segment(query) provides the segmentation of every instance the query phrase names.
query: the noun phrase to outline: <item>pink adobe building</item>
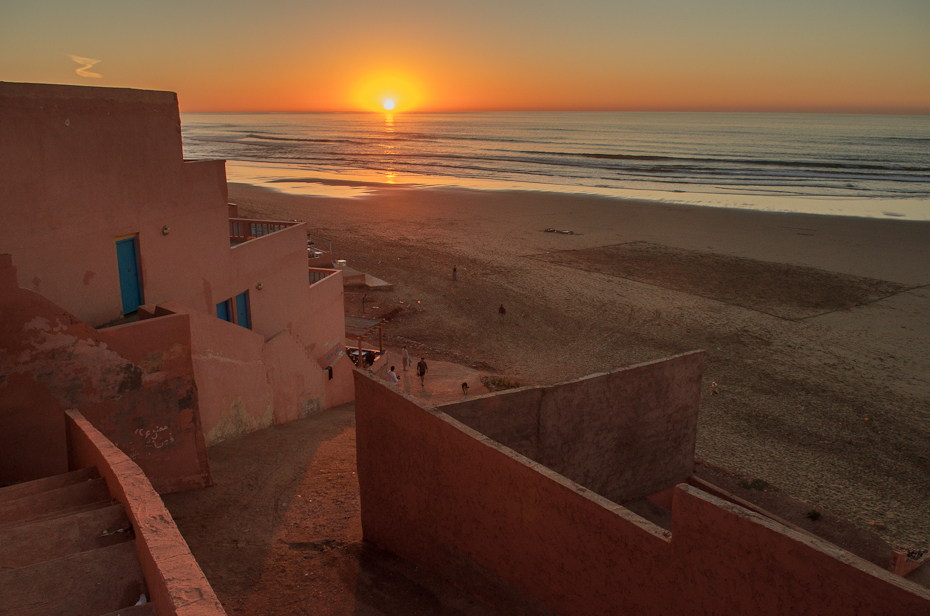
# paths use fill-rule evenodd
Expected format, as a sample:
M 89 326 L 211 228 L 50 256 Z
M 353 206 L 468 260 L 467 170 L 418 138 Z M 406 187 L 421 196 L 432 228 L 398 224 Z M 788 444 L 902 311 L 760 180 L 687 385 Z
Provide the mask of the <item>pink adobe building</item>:
M 306 226 L 302 223 L 229 219 L 224 161 L 183 161 L 180 119 L 175 93 L 36 84 L 0 83 L 0 204 L 4 219 L 0 240 L 0 483 L 34 479 L 66 471 L 65 409 L 76 409 L 143 469 L 160 493 L 210 484 L 205 446 L 353 400 L 352 365 L 344 350 L 344 315 L 341 271 L 308 268 Z

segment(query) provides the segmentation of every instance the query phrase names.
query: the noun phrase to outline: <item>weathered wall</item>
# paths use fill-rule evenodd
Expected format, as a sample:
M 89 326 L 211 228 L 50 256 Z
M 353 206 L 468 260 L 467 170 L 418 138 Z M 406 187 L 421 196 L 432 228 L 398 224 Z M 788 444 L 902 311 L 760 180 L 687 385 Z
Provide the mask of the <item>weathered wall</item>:
M 194 380 L 189 323 L 185 315 L 155 319 L 100 331 L 94 330 L 42 296 L 19 287 L 8 255 L 0 255 L 0 427 L 0 480 L 22 481 L 64 472 L 67 468 L 64 435 L 64 409 L 77 408 L 147 472 L 156 489 L 166 492 L 210 485 L 210 475 L 197 410 L 198 389 Z
M 106 482 L 110 493 L 125 509 L 135 535 L 134 544 L 142 569 L 150 599 L 154 604 L 159 616 L 221 616 L 225 612 L 159 496 L 138 465 L 117 448 L 77 411 L 67 411 L 66 422 L 69 468 L 73 470 L 95 466 Z
M 224 161 L 183 162 L 176 95 L 166 92 L 0 82 L 0 210 L 5 224 L 0 228 L 0 252 L 11 253 L 23 286 L 40 293 L 93 327 L 107 323 L 122 314 L 115 239 L 131 235 L 137 236 L 144 303 L 153 306 L 173 300 L 215 321 L 216 304 L 248 290 L 252 330 L 265 341 L 287 330 L 315 367 L 308 366 L 300 378 L 286 365 L 276 368 L 277 377 L 271 395 L 281 400 L 282 417 L 300 416 L 302 408 L 326 408 L 346 402 L 352 398 L 351 365 L 343 351 L 344 326 L 341 283 L 325 280 L 311 288 L 308 282 L 305 224 L 229 248 L 227 191 Z M 214 392 L 228 393 L 229 378 L 220 377 L 220 383 L 203 383 L 202 399 L 208 411 L 232 407 L 236 400 L 213 399 Z M 246 343 L 243 349 L 230 350 L 228 355 L 253 362 L 254 344 Z M 267 424 L 258 404 L 250 404 L 250 414 L 259 418 L 257 428 Z M 269 352 L 288 358 L 294 356 L 277 342 Z M 334 380 L 324 379 L 324 367 L 333 366 Z M 266 390 L 242 393 L 257 399 L 266 395 Z M 291 384 L 302 389 L 285 391 Z
M 362 372 L 355 371 L 358 468 L 364 538 L 405 558 L 421 563 L 492 601 L 516 590 L 540 599 L 540 605 L 527 607 L 527 613 L 586 615 L 621 614 L 861 614 L 926 614 L 930 606 L 930 592 L 839 549 L 783 529 L 769 521 L 685 485 L 675 488 L 672 501 L 673 528 L 671 534 L 630 512 L 510 450 Z
M 345 368 L 341 362 L 350 362 L 343 352 L 334 361 L 334 381 L 328 381 L 328 376 L 314 354 L 318 347 L 308 347 L 289 329 L 284 329 L 267 340 L 254 331 L 203 314 L 177 302 L 167 302 L 157 307 L 156 314 L 184 314 L 190 319 L 193 367 L 198 385 L 201 418 L 206 445 L 210 445 L 264 428 L 304 417 L 335 405 L 329 394 L 328 383 L 344 383 L 351 374 L 343 375 L 342 381 L 335 379 Z
M 550 386 L 526 388 L 439 406 L 440 410 L 543 465 L 617 503 L 628 502 L 673 486 L 692 474 L 697 420 L 705 355 L 698 351 Z

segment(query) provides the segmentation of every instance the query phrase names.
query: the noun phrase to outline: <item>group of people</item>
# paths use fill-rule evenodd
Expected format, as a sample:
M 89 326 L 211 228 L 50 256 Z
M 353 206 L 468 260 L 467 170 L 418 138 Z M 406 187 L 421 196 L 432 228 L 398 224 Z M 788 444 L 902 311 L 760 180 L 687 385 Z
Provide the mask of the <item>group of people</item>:
M 425 377 L 428 367 L 424 357 L 421 358 L 417 365 L 416 375 L 421 378 L 421 388 L 425 386 Z M 407 347 L 405 344 L 402 351 L 402 359 L 403 371 L 407 371 L 412 364 Z M 399 379 L 395 371 L 395 366 L 392 365 L 388 373 L 388 380 L 393 385 L 398 385 Z
M 425 377 L 427 370 L 427 365 L 425 361 L 425 357 L 421 357 L 417 365 L 416 375 L 421 379 L 421 388 L 425 386 Z M 407 347 L 405 344 L 402 351 L 402 360 L 403 370 L 405 373 L 412 364 Z M 392 365 L 387 375 L 388 380 L 391 385 L 398 385 L 400 380 L 395 371 L 395 366 Z M 506 309 L 502 303 L 498 310 L 499 319 L 503 322 L 506 315 Z M 452 267 L 452 282 L 457 281 L 457 264 Z M 462 383 L 463 393 L 467 393 L 467 383 Z M 362 303 L 364 313 L 365 302 L 368 296 L 363 296 Z

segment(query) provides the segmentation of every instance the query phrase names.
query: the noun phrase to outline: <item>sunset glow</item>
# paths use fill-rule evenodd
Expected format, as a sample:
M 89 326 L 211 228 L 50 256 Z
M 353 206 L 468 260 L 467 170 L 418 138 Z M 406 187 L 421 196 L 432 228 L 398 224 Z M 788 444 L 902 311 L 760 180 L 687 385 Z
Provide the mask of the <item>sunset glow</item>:
M 387 11 L 373 0 L 319 5 L 286 0 L 271 0 L 260 13 L 244 0 L 230 0 L 217 12 L 195 2 L 187 9 L 102 0 L 89 12 L 79 3 L 51 0 L 40 3 L 5 3 L 0 21 L 0 80 L 157 89 L 177 92 L 182 111 L 370 111 L 581 110 L 809 111 L 930 113 L 930 3 L 911 0 L 869 0 L 844 4 L 834 0 L 813 0 L 803 3 L 737 3 L 727 0 L 693 3 L 678 0 L 644 3 L 605 0 L 555 1 L 527 16 L 524 5 L 483 0 L 451 6 L 414 0 L 402 10 Z
M 385 111 L 396 112 L 421 110 L 425 99 L 424 89 L 417 80 L 410 76 L 396 71 L 386 71 L 366 75 L 359 79 L 350 96 L 350 110 Z

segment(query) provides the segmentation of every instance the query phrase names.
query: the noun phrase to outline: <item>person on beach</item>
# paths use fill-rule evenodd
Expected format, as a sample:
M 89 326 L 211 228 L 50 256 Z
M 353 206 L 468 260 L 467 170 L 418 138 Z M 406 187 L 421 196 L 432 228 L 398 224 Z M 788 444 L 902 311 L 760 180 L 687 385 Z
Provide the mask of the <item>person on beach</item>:
M 402 350 L 402 363 L 403 371 L 407 371 L 409 366 L 412 364 L 410 359 L 408 350 L 405 344 Z
M 417 374 L 421 379 L 421 388 L 425 386 L 425 375 L 427 371 L 427 365 L 425 361 L 425 357 L 421 357 L 421 359 L 418 363 L 417 368 Z
M 498 310 L 500 321 L 503 322 L 506 314 L 506 310 L 503 304 L 501 304 Z
M 452 279 L 454 283 L 457 279 L 457 265 L 454 265 L 452 269 Z
M 390 370 L 388 373 L 388 379 L 391 385 L 398 385 L 399 379 L 395 372 L 395 367 L 391 366 Z

